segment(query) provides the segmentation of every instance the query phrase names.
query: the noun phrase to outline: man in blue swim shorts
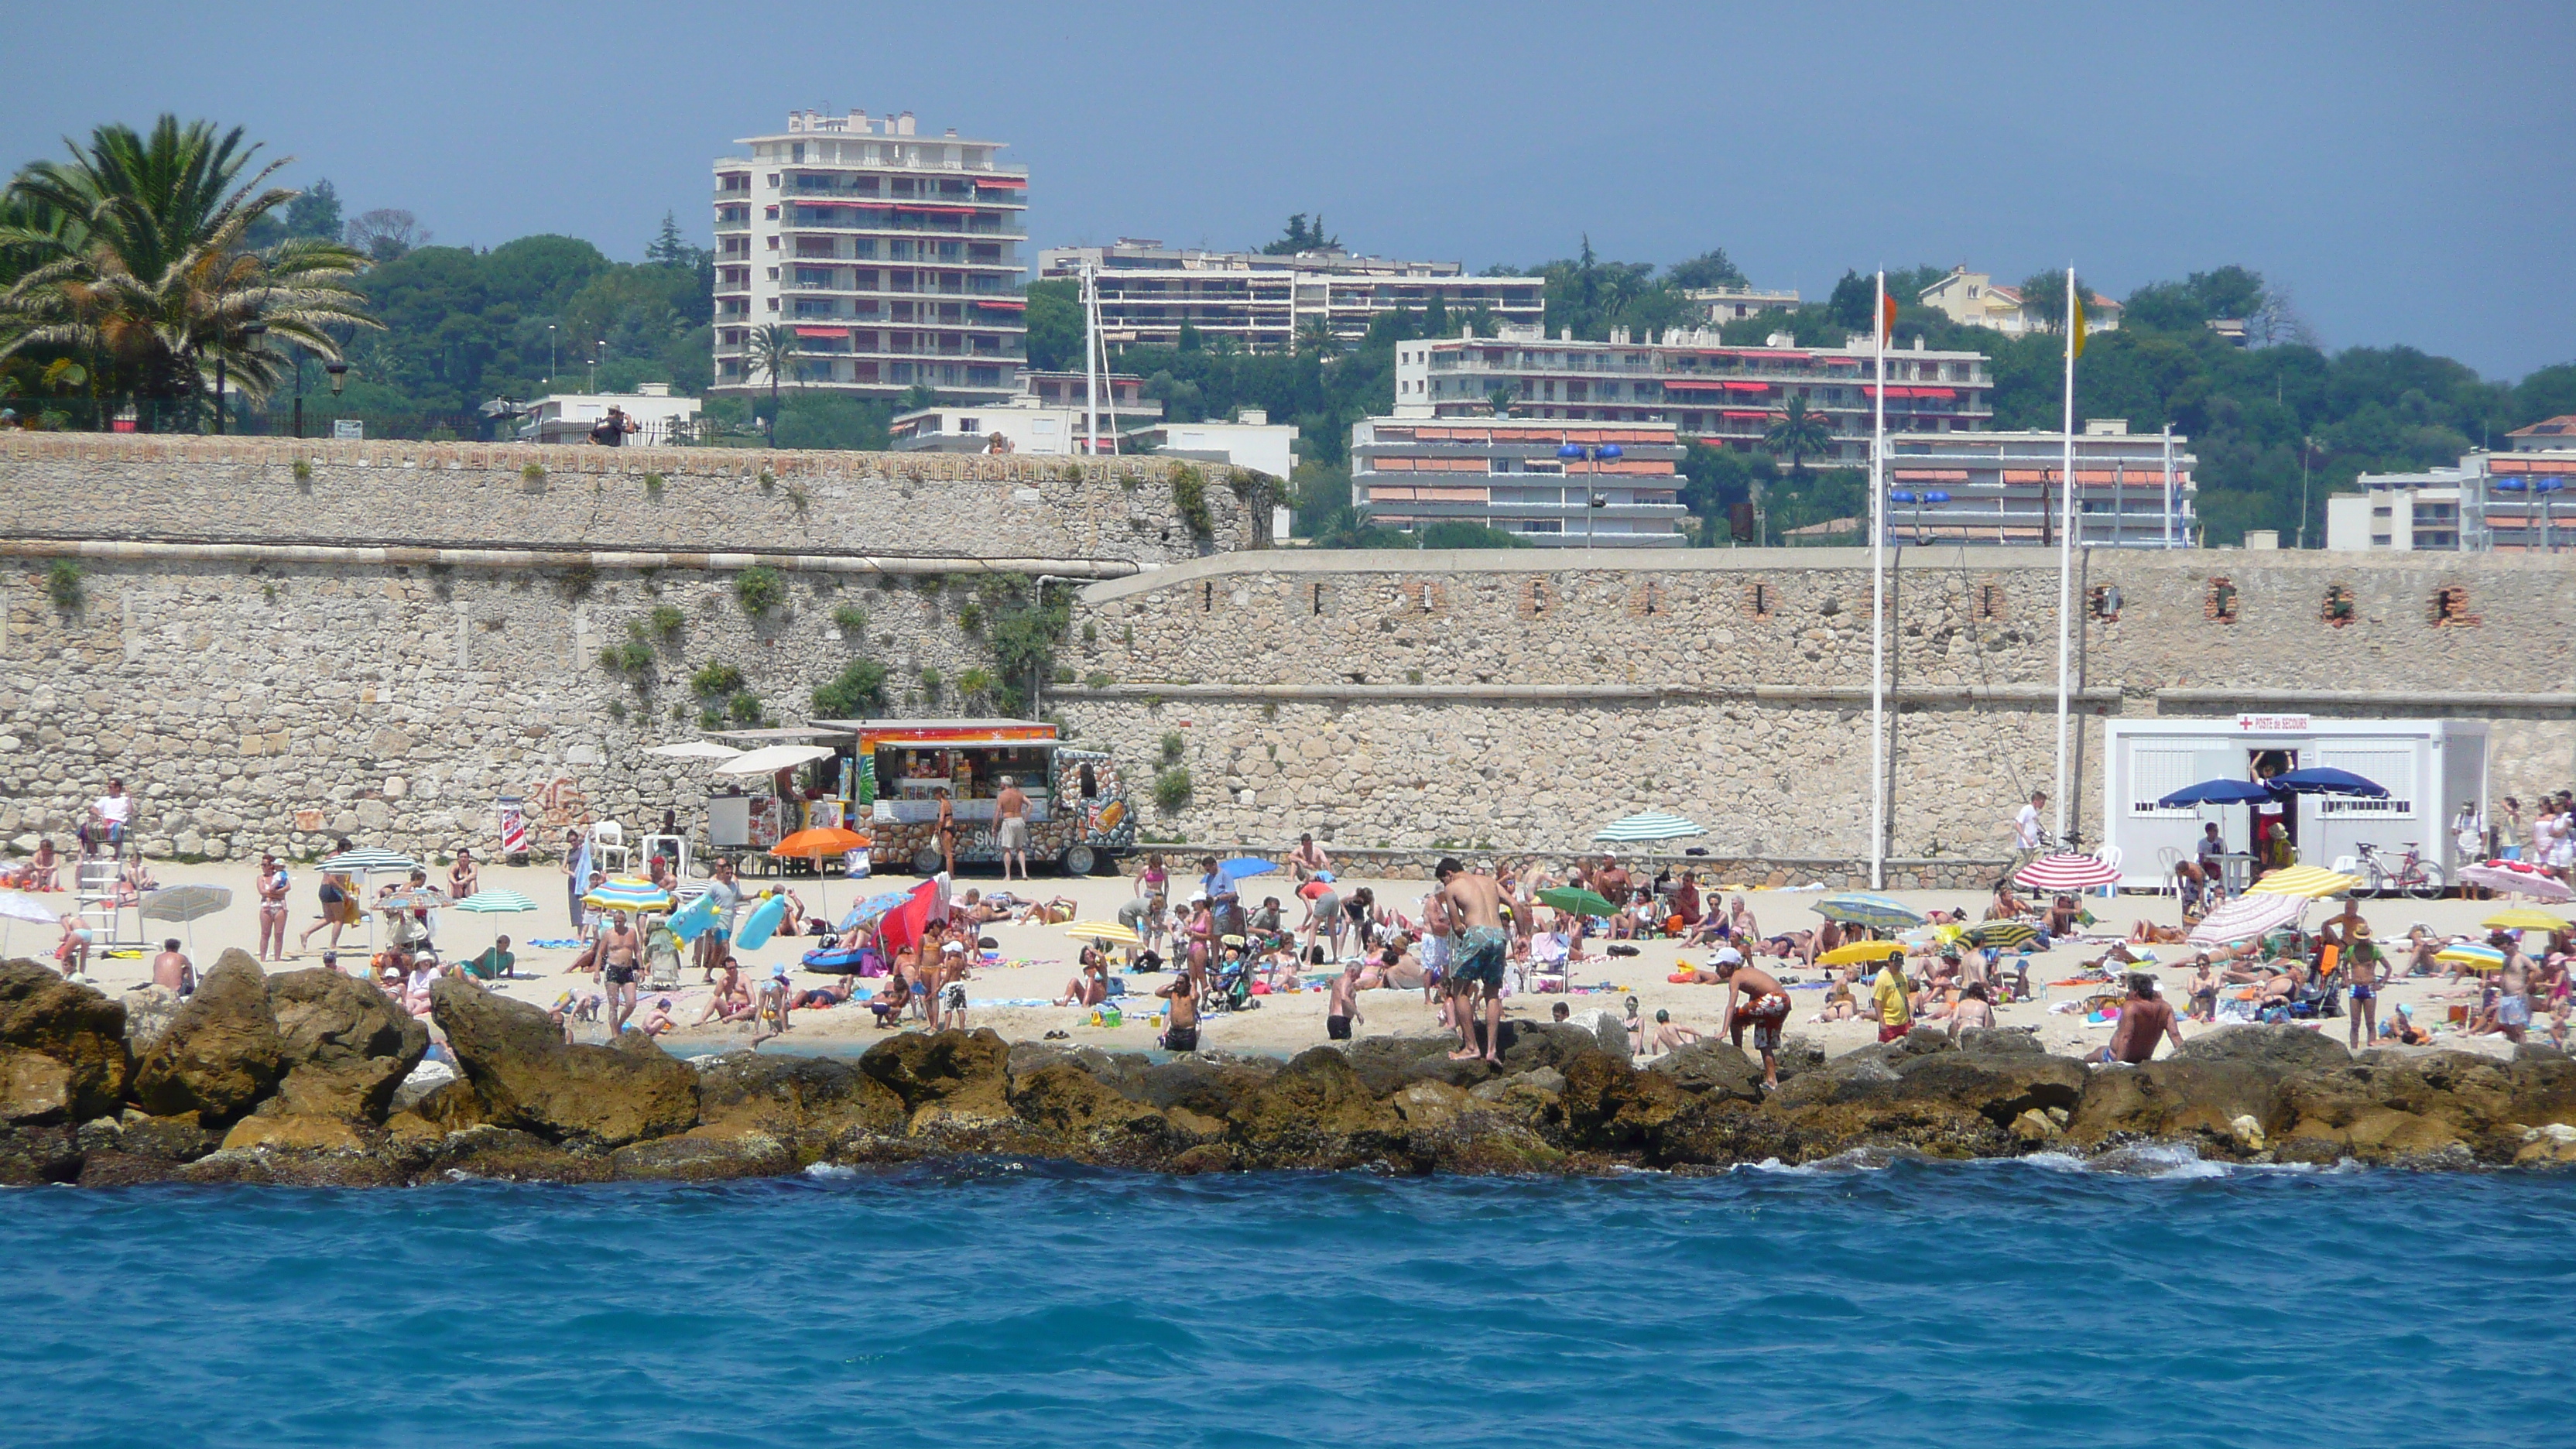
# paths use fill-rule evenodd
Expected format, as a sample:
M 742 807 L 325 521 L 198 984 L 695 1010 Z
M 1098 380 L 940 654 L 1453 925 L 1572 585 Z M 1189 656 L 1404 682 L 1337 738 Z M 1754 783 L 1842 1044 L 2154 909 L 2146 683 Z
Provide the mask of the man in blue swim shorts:
M 1461 1048 L 1450 1055 L 1453 1060 L 1485 1059 L 1500 1065 L 1499 1026 L 1501 1011 L 1500 989 L 1507 957 L 1509 936 L 1503 924 L 1500 887 L 1493 877 L 1468 872 L 1455 858 L 1442 858 L 1437 868 L 1438 894 L 1452 925 L 1452 946 L 1445 985 L 1449 993 L 1452 1022 L 1460 1032 Z M 1475 1001 L 1480 992 L 1486 1008 L 1481 1045 L 1475 1021 Z

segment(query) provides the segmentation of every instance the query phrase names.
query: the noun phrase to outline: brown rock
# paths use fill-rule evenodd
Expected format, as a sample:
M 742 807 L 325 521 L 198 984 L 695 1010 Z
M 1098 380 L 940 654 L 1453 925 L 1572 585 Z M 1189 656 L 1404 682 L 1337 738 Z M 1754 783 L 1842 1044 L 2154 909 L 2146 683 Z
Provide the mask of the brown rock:
M 427 1052 L 428 1028 L 400 1008 L 373 983 L 319 967 L 276 975 L 267 981 L 271 1009 L 280 1034 L 287 1069 L 264 1113 L 311 1116 L 335 1116 L 382 1123 L 397 1088 Z
M 1013 1078 L 1009 1102 L 1019 1117 L 1033 1126 L 1073 1141 L 1086 1141 L 1105 1133 L 1124 1135 L 1143 1121 L 1165 1126 L 1163 1115 L 1147 1103 L 1133 1101 L 1071 1063 L 1053 1063 Z
M 0 1186 L 27 1186 L 50 1182 L 71 1182 L 79 1175 L 83 1159 L 73 1128 L 60 1125 L 0 1127 Z
M 49 1055 L 15 1048 L 0 1047 L 0 1122 L 14 1124 L 63 1123 L 71 1118 L 74 1093 L 72 1069 Z
M 1380 1156 L 1401 1141 L 1402 1124 L 1392 1108 L 1368 1092 L 1345 1056 L 1338 1050 L 1319 1046 L 1299 1055 L 1236 1108 L 1231 1121 L 1249 1164 L 1258 1167 L 1352 1167 Z
M 15 1087 L 0 1086 L 0 1098 L 14 1099 L 14 1105 L 0 1107 L 0 1120 L 23 1122 L 76 1122 L 115 1112 L 127 1085 L 131 1062 L 124 1042 L 125 1018 L 123 1006 L 89 987 L 77 985 L 31 960 L 19 959 L 0 964 L 0 1057 L 23 1052 L 51 1060 L 60 1073 L 26 1061 L 6 1070 Z
M 2176 1058 L 2157 1061 L 2138 1067 L 2107 1067 L 2090 1073 L 2070 1122 L 2068 1135 L 2080 1144 L 2091 1145 L 2120 1134 L 2154 1137 L 2184 1136 L 2232 1143 L 2236 1118 L 2250 1116 L 2260 1124 L 2268 1137 L 2278 1140 L 2289 1123 L 2281 1099 L 2280 1078 L 2258 1065 L 2242 1060 L 2196 1060 Z
M 250 954 L 234 949 L 225 951 L 168 1030 L 136 1066 L 133 1091 L 136 1102 L 156 1116 L 192 1111 L 209 1127 L 224 1127 L 246 1115 L 274 1089 L 285 1068 L 284 1045 L 270 1009 L 265 975 Z
M 360 1152 L 369 1145 L 346 1120 L 336 1115 L 313 1116 L 259 1113 L 245 1118 L 231 1128 L 221 1143 L 222 1151 L 267 1148 L 288 1151 L 323 1152 Z
M 902 1100 L 889 1088 L 845 1060 L 813 1057 L 771 1056 L 741 1050 L 698 1062 L 701 1126 L 763 1132 L 786 1144 L 802 1162 L 859 1155 L 868 1141 L 902 1136 L 907 1118 Z
M 1642 1151 L 1649 1147 L 1662 1127 L 1695 1098 L 1670 1075 L 1634 1069 L 1627 1061 L 1596 1050 L 1576 1056 L 1562 1068 L 1566 1082 L 1560 1108 L 1565 1145 L 1582 1150 L 1623 1153 Z
M 1669 1078 L 1689 1092 L 1715 1092 L 1747 1101 L 1759 1101 L 1761 1074 L 1758 1064 L 1739 1049 L 1725 1042 L 1705 1040 L 1676 1049 L 1655 1061 L 1646 1070 Z
M 449 976 L 432 987 L 433 1014 L 445 1034 L 482 1115 L 490 1124 L 524 1130 L 550 1142 L 607 1148 L 684 1131 L 697 1124 L 698 1074 L 639 1032 L 625 1032 L 614 1046 L 568 1045 L 543 1011 Z M 425 1098 L 416 1111 L 456 1090 L 452 1083 Z
M 735 1122 L 719 1126 L 701 1126 L 681 1135 L 631 1143 L 610 1155 L 609 1171 L 614 1178 L 625 1180 L 713 1181 L 758 1176 L 778 1176 L 796 1172 L 800 1165 L 797 1152 L 777 1136 Z
M 906 1033 L 877 1044 L 860 1058 L 860 1070 L 892 1091 L 903 1103 L 909 1116 L 907 1131 L 916 1136 L 934 1127 L 988 1127 L 1008 1122 L 1013 1115 L 1007 1092 L 1007 1045 L 989 1027 L 968 1032 Z

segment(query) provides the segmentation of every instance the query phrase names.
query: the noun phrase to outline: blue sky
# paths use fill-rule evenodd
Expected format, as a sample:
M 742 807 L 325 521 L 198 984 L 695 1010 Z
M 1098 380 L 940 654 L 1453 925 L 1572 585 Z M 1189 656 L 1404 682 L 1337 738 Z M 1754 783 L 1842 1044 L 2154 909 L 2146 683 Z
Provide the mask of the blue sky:
M 1291 211 L 1321 211 L 1348 246 L 1381 254 L 1523 264 L 1572 253 L 1585 232 L 1603 257 L 1666 262 L 1722 245 L 1756 281 L 1822 294 L 1844 268 L 1964 262 L 2008 280 L 2070 260 L 2106 292 L 2238 261 L 2282 282 L 2327 346 L 2413 344 L 2505 378 L 2576 357 L 2576 290 L 2566 286 L 2567 239 L 2576 235 L 2576 5 L 1752 6 L 1017 4 L 886 6 L 545 5 L 140 5 L 92 2 L 13 16 L 13 83 L 0 93 L 0 159 L 56 154 L 62 135 L 166 109 L 238 122 L 295 162 L 291 179 L 333 178 L 349 208 L 408 207 L 444 242 L 489 245 L 538 230 L 572 233 L 634 258 L 667 208 L 704 239 L 710 162 L 736 137 L 780 129 L 790 107 L 916 111 L 924 128 L 1004 140 L 1032 173 L 1032 246 L 1139 235 L 1213 247 L 1265 240 Z

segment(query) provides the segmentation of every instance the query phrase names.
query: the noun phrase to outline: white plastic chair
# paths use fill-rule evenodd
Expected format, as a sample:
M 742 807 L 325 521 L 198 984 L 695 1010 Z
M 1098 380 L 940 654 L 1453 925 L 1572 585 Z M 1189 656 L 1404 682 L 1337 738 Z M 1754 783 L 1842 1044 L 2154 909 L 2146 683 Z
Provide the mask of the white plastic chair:
M 2119 847 L 2107 847 L 2098 854 L 2103 863 L 2114 870 L 2118 870 L 2122 868 L 2123 853 Z M 2120 888 L 2117 882 L 2100 887 L 2102 895 L 2107 898 L 2116 897 Z

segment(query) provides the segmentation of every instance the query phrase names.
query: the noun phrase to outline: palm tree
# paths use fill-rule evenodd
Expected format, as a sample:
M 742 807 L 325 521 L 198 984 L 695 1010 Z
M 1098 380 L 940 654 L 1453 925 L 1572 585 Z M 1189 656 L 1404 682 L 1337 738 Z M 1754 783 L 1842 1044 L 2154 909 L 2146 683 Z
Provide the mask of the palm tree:
M 247 229 L 300 194 L 264 184 L 290 157 L 243 177 L 258 150 L 238 127 L 218 135 L 212 125 L 163 115 L 147 137 L 124 125 L 103 125 L 64 162 L 34 162 L 11 181 L 0 222 L 0 252 L 23 265 L 0 295 L 0 358 L 23 351 L 78 355 L 113 368 L 126 395 L 165 401 L 194 400 L 207 394 L 209 372 L 220 364 L 251 398 L 264 397 L 285 376 L 286 354 L 260 346 L 259 328 L 270 341 L 336 361 L 342 347 L 332 328 L 380 327 L 351 281 L 366 259 L 336 241 L 294 237 L 257 250 L 244 246 Z
M 1765 444 L 1775 455 L 1785 453 L 1790 457 L 1792 473 L 1803 474 L 1803 456 L 1828 451 L 1832 445 L 1831 422 L 1822 414 L 1812 410 L 1804 397 L 1791 397 L 1766 429 Z
M 1329 357 L 1340 352 L 1340 343 L 1327 320 L 1321 317 L 1311 317 L 1297 327 L 1294 340 L 1294 350 L 1301 355 L 1311 354 Z
M 799 354 L 799 344 L 794 328 L 782 323 L 772 323 L 753 330 L 749 336 L 747 362 L 753 370 L 767 375 L 772 393 L 772 410 L 769 421 L 770 435 L 774 444 L 775 425 L 780 406 L 780 385 L 784 375 Z

